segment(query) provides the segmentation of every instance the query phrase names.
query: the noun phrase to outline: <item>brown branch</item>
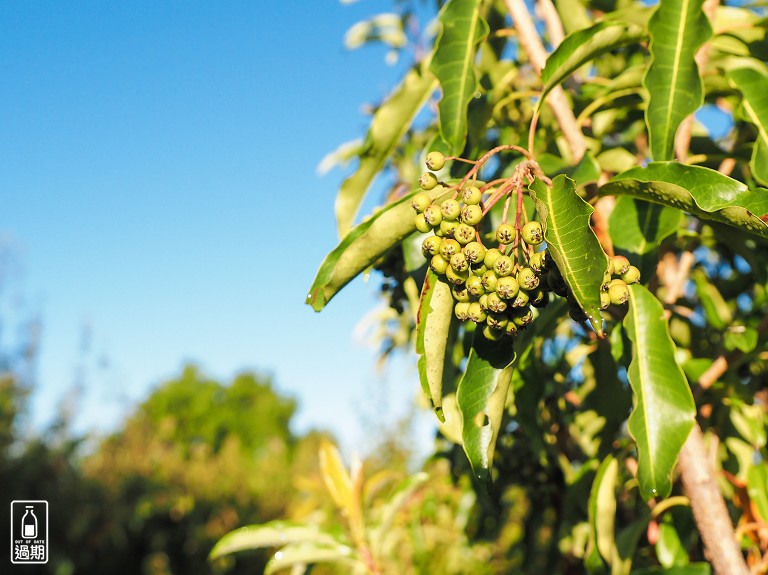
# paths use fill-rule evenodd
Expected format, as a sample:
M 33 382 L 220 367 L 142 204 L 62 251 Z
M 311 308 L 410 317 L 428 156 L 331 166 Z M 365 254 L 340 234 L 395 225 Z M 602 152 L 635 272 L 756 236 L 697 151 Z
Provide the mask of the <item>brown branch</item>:
M 505 4 L 513 20 L 520 44 L 536 72 L 540 75 L 546 61 L 547 54 L 542 42 L 536 30 L 530 14 L 523 0 L 505 0 Z M 561 86 L 557 86 L 550 93 L 547 101 L 552 110 L 562 130 L 570 150 L 572 163 L 578 162 L 584 155 L 587 148 L 585 139 L 577 123 L 569 102 Z
M 679 456 L 679 467 L 685 491 L 691 502 L 692 509 L 708 558 L 711 562 L 716 575 L 749 575 L 750 572 L 745 562 L 731 522 L 729 514 L 719 488 L 705 447 L 701 430 L 697 424 L 690 434 Z
M 563 40 L 565 35 L 562 22 L 552 0 L 538 0 L 537 6 L 540 14 L 545 24 L 550 43 L 553 49 L 557 47 Z

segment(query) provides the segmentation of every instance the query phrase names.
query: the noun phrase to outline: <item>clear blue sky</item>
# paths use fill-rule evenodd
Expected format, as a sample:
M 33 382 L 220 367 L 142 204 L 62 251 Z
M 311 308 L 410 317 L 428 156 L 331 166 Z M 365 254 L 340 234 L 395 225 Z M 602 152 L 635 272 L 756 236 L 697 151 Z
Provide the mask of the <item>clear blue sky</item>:
M 15 294 L 24 295 L 24 313 L 38 314 L 43 325 L 32 420 L 38 427 L 51 419 L 61 401 L 80 383 L 76 422 L 78 429 L 113 429 L 132 404 L 191 359 L 212 375 L 224 378 L 249 367 L 272 374 L 280 390 L 295 395 L 302 404 L 297 427 L 324 426 L 344 435 L 347 446 L 363 447 L 364 422 L 381 412 L 390 419 L 407 410 L 420 390 L 412 362 L 401 362 L 386 378 L 375 374 L 373 352 L 353 340 L 352 329 L 376 301 L 374 289 L 357 280 L 319 315 L 302 303 L 320 261 L 337 242 L 332 204 L 344 171 L 318 176 L 315 168 L 324 155 L 343 142 L 363 136 L 367 121 L 360 106 L 377 101 L 393 87 L 398 70 L 385 65 L 383 47 L 347 52 L 343 47 L 343 33 L 358 20 L 391 9 L 391 1 L 366 0 L 346 6 L 335 0 L 295 2 L 53 2 L 0 0 L 0 246 L 23 267 L 3 279 L 16 287 L 0 293 L 7 309 Z

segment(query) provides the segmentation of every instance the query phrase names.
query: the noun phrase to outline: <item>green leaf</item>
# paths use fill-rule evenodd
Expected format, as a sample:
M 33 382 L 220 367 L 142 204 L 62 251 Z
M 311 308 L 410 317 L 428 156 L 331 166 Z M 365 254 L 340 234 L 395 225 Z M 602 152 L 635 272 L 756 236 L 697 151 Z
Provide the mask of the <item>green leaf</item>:
M 727 77 L 738 89 L 742 94 L 743 98 L 742 103 L 752 121 L 758 129 L 758 139 L 755 144 L 750 165 L 753 176 L 763 185 L 768 184 L 768 165 L 765 161 L 768 148 L 768 76 L 758 69 L 751 67 L 745 67 L 727 71 Z
M 675 346 L 669 334 L 663 306 L 643 285 L 635 284 L 630 286 L 629 310 L 623 324 L 632 344 L 632 361 L 628 370 L 629 381 L 635 395 L 635 407 L 629 419 L 629 432 L 637 444 L 638 456 L 638 480 L 640 492 L 645 499 L 667 497 L 671 489 L 671 475 L 679 453 L 693 426 L 696 408 L 688 383 L 675 357 Z
M 732 323 L 733 319 L 732 312 L 729 306 L 715 285 L 711 283 L 705 272 L 702 268 L 697 268 L 692 272 L 692 277 L 696 286 L 696 290 L 703 308 L 706 319 L 716 330 L 723 330 Z
M 763 521 L 768 521 L 768 464 L 762 462 L 751 467 L 747 473 L 747 489 L 750 499 Z
M 577 31 L 567 36 L 554 52 L 550 54 L 542 71 L 542 80 L 544 84 L 538 105 L 540 107 L 546 97 L 552 89 L 564 81 L 567 77 L 586 63 L 607 52 L 620 47 L 639 42 L 646 36 L 645 32 L 642 27 L 624 22 L 616 21 L 603 21 L 595 24 L 589 28 Z
M 297 565 L 306 565 L 318 563 L 342 562 L 362 567 L 364 564 L 356 556 L 354 549 L 346 545 L 339 544 L 333 545 L 326 545 L 307 543 L 298 543 L 287 545 L 275 553 L 265 567 L 264 575 L 270 575 Z
M 609 218 L 609 231 L 615 247 L 641 255 L 656 249 L 664 239 L 679 229 L 684 214 L 678 209 L 651 203 L 626 196 L 621 196 L 617 200 Z
M 730 351 L 737 349 L 744 353 L 750 353 L 756 348 L 758 340 L 758 331 L 752 328 L 743 326 L 732 326 L 724 335 L 724 343 L 727 350 Z
M 489 31 L 488 25 L 479 12 L 480 0 L 451 0 L 442 7 L 440 14 L 441 32 L 436 42 L 435 52 L 429 68 L 439 80 L 443 92 L 439 105 L 440 134 L 456 155 L 463 150 L 467 132 L 467 107 L 477 88 L 477 81 L 474 66 L 476 45 L 486 37 Z
M 331 545 L 339 543 L 336 538 L 314 526 L 286 521 L 273 521 L 260 525 L 253 525 L 242 527 L 228 533 L 221 538 L 210 552 L 209 559 L 213 560 L 228 554 L 268 547 L 276 547 L 291 543 L 296 543 L 300 542 Z
M 416 352 L 419 354 L 418 369 L 421 384 L 426 396 L 431 400 L 434 409 L 440 421 L 444 421 L 442 410 L 442 396 L 444 367 L 450 327 L 454 316 L 454 301 L 450 286 L 430 269 L 425 278 L 417 320 Z
M 679 125 L 687 116 L 695 112 L 703 102 L 703 86 L 694 57 L 699 47 L 710 38 L 712 31 L 708 19 L 702 10 L 703 0 L 663 0 L 649 22 L 651 62 L 644 79 L 644 84 L 648 92 L 648 103 L 646 111 L 646 122 L 648 129 L 651 155 L 654 160 L 670 160 L 674 158 L 674 140 Z
M 663 566 L 668 568 L 677 565 L 684 565 L 689 564 L 688 553 L 682 542 L 675 526 L 669 516 L 665 516 L 663 520 L 659 525 L 659 531 L 658 540 L 655 546 L 656 555 L 659 561 Z
M 415 213 L 411 205 L 411 199 L 419 190 L 385 207 L 354 228 L 325 259 L 319 269 L 305 302 L 318 311 L 322 310 L 332 297 L 348 283 L 393 247 L 415 231 Z M 450 193 L 439 186 L 427 192 L 434 201 L 440 201 Z
M 466 370 L 458 386 L 457 395 L 457 403 L 463 419 L 463 436 L 464 449 L 477 479 L 486 487 L 490 484 L 490 473 L 496 441 L 505 407 L 515 353 L 511 338 L 504 338 L 497 342 L 489 341 L 478 328 L 474 335 L 474 343 L 469 353 Z
M 763 189 L 750 191 L 744 184 L 706 167 L 681 164 L 677 162 L 654 162 L 645 167 L 636 167 L 617 175 L 600 189 L 601 194 L 625 195 L 680 209 L 704 219 L 725 223 L 768 238 L 768 223 L 757 216 L 768 212 L 768 191 Z
M 593 483 L 588 504 L 588 514 L 590 529 L 590 537 L 587 550 L 588 555 L 593 550 L 597 550 L 606 563 L 610 565 L 616 553 L 615 544 L 615 530 L 616 500 L 615 492 L 619 478 L 619 463 L 613 456 L 609 455 L 601 463 L 596 473 Z
M 529 188 L 541 221 L 545 223 L 545 238 L 549 252 L 569 287 L 575 299 L 585 312 L 598 335 L 603 336 L 600 308 L 600 292 L 603 276 L 608 264 L 607 258 L 594 232 L 590 226 L 590 217 L 594 209 L 577 194 L 573 180 L 561 175 L 554 178 L 551 188 L 537 178 Z
M 429 71 L 422 71 L 418 66 L 407 74 L 400 85 L 374 113 L 360 156 L 359 164 L 355 172 L 343 182 L 336 199 L 335 210 L 339 236 L 344 237 L 350 231 L 353 221 L 366 193 L 377 174 L 383 169 L 387 161 L 412 124 L 414 118 L 437 87 L 437 81 Z

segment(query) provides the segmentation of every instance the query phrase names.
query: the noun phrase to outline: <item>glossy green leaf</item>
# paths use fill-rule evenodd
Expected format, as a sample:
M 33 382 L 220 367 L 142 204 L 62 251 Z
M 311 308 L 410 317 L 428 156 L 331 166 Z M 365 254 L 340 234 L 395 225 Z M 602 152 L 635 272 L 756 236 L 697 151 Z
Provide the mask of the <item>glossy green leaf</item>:
M 609 217 L 609 230 L 614 246 L 641 255 L 656 249 L 664 239 L 679 230 L 684 214 L 678 209 L 651 203 L 626 196 L 622 196 L 617 199 L 614 207 Z
M 436 275 L 433 271 L 429 270 L 424 282 L 417 321 L 416 351 L 419 355 L 418 370 L 421 384 L 425 394 L 430 401 L 440 421 L 444 421 L 442 410 L 442 396 L 444 367 L 450 327 L 454 316 L 454 301 L 449 284 Z
M 325 259 L 319 269 L 305 302 L 318 311 L 322 310 L 331 298 L 355 277 L 366 269 L 389 250 L 415 231 L 415 213 L 411 205 L 411 200 L 418 190 L 396 202 L 385 207 L 354 228 Z M 447 193 L 439 186 L 428 193 L 433 200 L 440 201 Z
M 758 341 L 758 331 L 752 328 L 743 326 L 733 326 L 724 333 L 724 342 L 725 346 L 728 351 L 733 351 L 737 349 L 744 353 L 750 353 L 756 348 Z
M 358 210 L 366 193 L 374 179 L 385 166 L 386 162 L 410 127 L 414 118 L 437 87 L 437 81 L 429 71 L 423 71 L 417 67 L 407 74 L 400 85 L 377 110 L 374 114 L 359 157 L 360 161 L 356 171 L 343 182 L 336 199 L 335 210 L 339 234 L 342 238 L 348 234 Z
M 306 543 L 293 543 L 287 545 L 275 553 L 265 567 L 264 575 L 271 575 L 290 568 L 296 565 L 307 565 L 319 563 L 336 563 L 340 562 L 363 567 L 364 563 L 357 558 L 354 549 L 346 545 L 339 544 L 329 545 Z
M 496 440 L 500 427 L 512 373 L 512 366 L 515 356 L 512 338 L 504 338 L 496 343 L 483 337 L 481 330 L 476 330 L 473 345 L 469 353 L 466 369 L 457 389 L 457 403 L 463 419 L 462 433 L 464 448 L 476 478 L 486 486 L 490 483 L 490 473 Z
M 651 62 L 644 79 L 644 84 L 649 93 L 646 117 L 651 155 L 654 160 L 670 160 L 674 158 L 674 142 L 678 127 L 685 118 L 696 111 L 703 102 L 703 86 L 694 57 L 698 49 L 711 35 L 711 25 L 702 10 L 703 0 L 663 0 L 649 21 Z
M 753 67 L 745 67 L 727 71 L 727 77 L 738 89 L 741 93 L 743 98 L 742 103 L 750 118 L 758 130 L 758 138 L 755 144 L 750 166 L 753 176 L 763 185 L 768 184 L 768 165 L 765 161 L 768 155 L 768 75 Z
M 634 409 L 629 419 L 629 431 L 636 443 L 638 452 L 638 480 L 640 492 L 645 499 L 667 497 L 672 487 L 671 477 L 678 455 L 694 424 L 696 408 L 688 383 L 675 357 L 675 346 L 669 334 L 663 306 L 646 288 L 639 284 L 630 285 L 629 310 L 623 324 L 632 345 L 632 361 L 628 369 L 628 378 L 634 393 L 635 401 Z
M 581 0 L 555 0 L 554 3 L 562 21 L 565 33 L 571 34 L 581 29 L 586 28 L 592 23 L 584 4 Z
M 477 44 L 487 36 L 489 28 L 479 11 L 480 0 L 451 0 L 442 7 L 439 17 L 441 27 L 430 69 L 438 79 L 442 90 L 442 97 L 439 104 L 440 135 L 450 147 L 453 153 L 460 154 L 464 147 L 467 131 L 467 106 L 477 90 L 477 82 L 474 63 Z
M 252 525 L 239 528 L 226 534 L 219 540 L 211 551 L 209 556 L 211 560 L 233 553 L 267 547 L 277 547 L 292 543 L 302 542 L 329 545 L 339 544 L 336 538 L 314 526 L 286 521 L 273 521 L 260 525 Z
M 750 191 L 744 184 L 706 167 L 686 165 L 675 162 L 654 162 L 645 167 L 636 167 L 617 175 L 600 189 L 600 194 L 625 195 L 680 209 L 702 218 L 734 226 L 768 238 L 768 223 L 759 217 L 768 213 L 768 191 L 761 189 Z
M 586 63 L 607 52 L 617 48 L 638 42 L 644 38 L 646 34 L 642 27 L 624 22 L 616 21 L 601 21 L 590 27 L 573 33 L 566 37 L 556 50 L 550 54 L 542 71 L 542 80 L 544 84 L 538 106 L 541 106 L 546 97 L 553 88 L 563 82 L 567 77 Z
M 663 520 L 659 525 L 659 529 L 658 540 L 655 546 L 656 557 L 661 565 L 668 568 L 677 565 L 683 565 L 688 564 L 688 554 L 673 523 L 666 514 Z
M 594 209 L 577 194 L 573 180 L 561 175 L 554 178 L 551 188 L 536 178 L 530 188 L 540 220 L 545 223 L 545 238 L 549 252 L 578 303 L 588 316 L 593 327 L 599 335 L 603 335 L 600 311 L 600 292 L 603 275 L 607 268 L 607 258 L 594 232 L 590 226 L 590 217 Z

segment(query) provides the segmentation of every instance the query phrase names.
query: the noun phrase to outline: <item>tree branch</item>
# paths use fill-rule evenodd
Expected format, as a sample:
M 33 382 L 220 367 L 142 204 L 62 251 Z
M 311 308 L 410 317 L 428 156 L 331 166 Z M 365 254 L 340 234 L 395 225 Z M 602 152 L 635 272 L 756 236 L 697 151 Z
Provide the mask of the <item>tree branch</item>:
M 512 17 L 520 45 L 537 73 L 541 74 L 547 58 L 547 54 L 528 10 L 523 0 L 504 0 L 508 10 Z M 584 155 L 587 148 L 585 139 L 577 123 L 569 102 L 561 86 L 557 86 L 550 93 L 547 100 L 564 134 L 570 150 L 572 163 L 578 162 Z

